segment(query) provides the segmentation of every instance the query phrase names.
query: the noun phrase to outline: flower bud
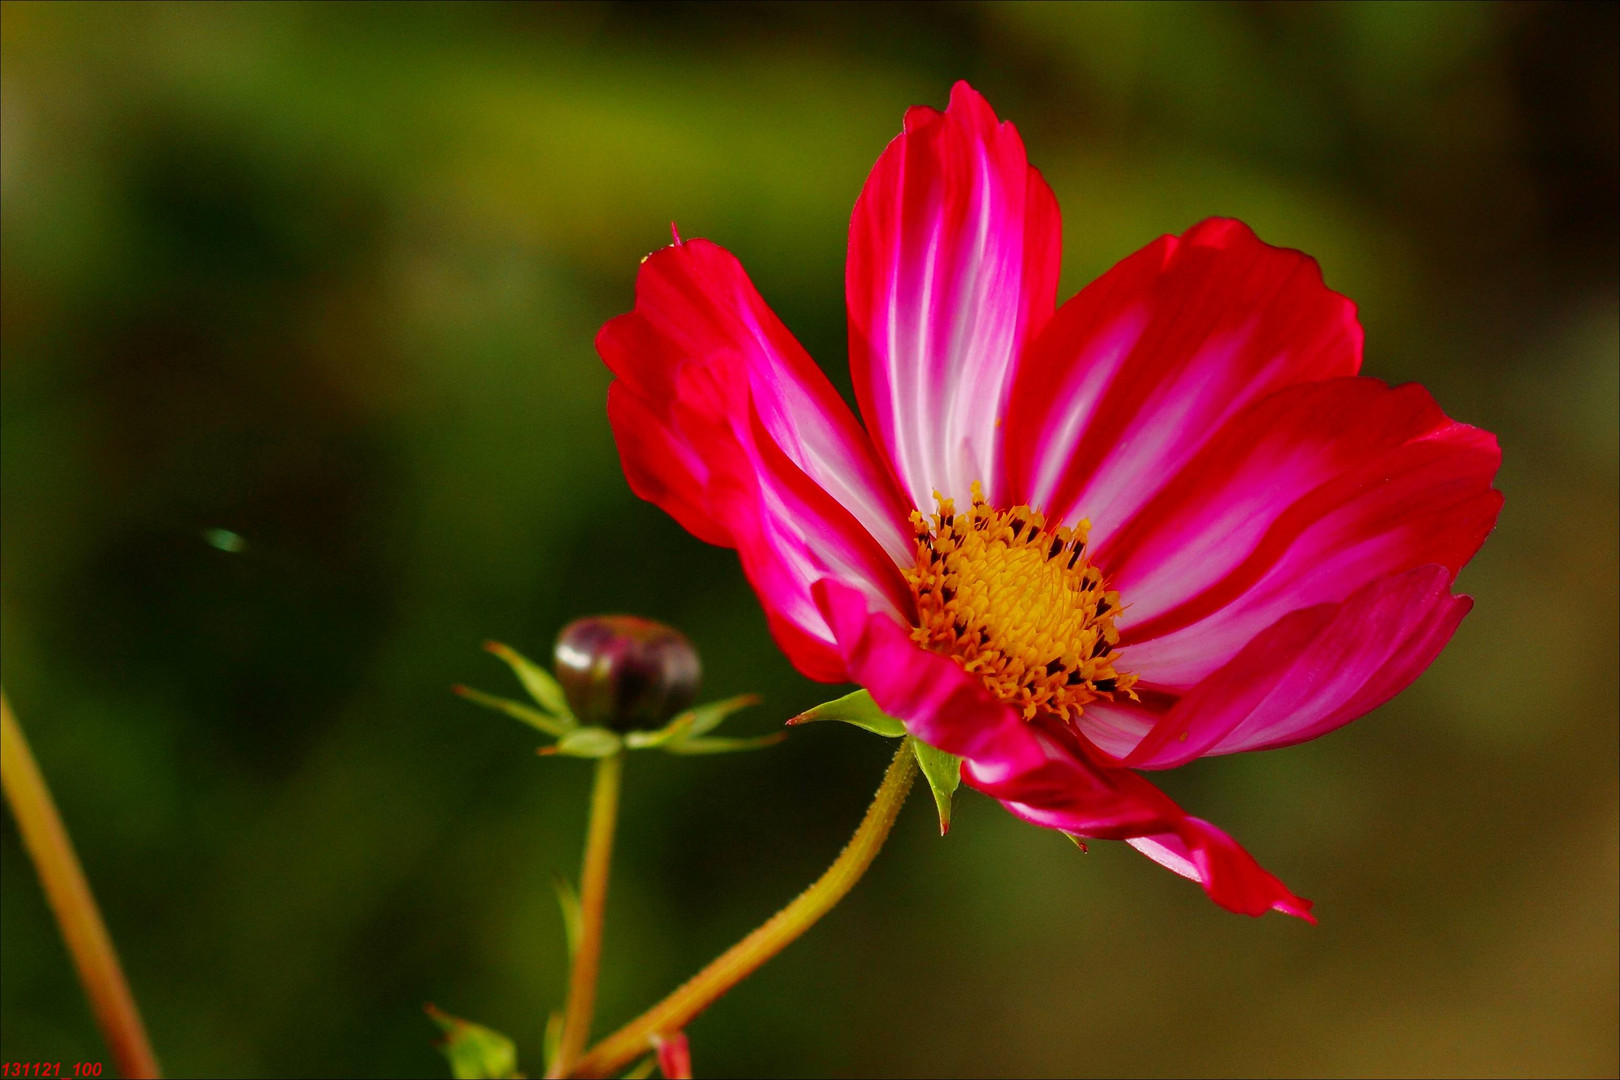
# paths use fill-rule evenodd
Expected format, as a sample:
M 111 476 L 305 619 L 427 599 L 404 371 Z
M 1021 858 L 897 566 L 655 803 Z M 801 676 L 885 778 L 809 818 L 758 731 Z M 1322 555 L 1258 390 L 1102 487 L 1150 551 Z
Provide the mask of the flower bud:
M 656 728 L 694 701 L 702 669 L 695 648 L 682 633 L 661 623 L 634 616 L 610 615 L 582 618 L 571 623 L 560 632 L 554 653 L 556 675 L 575 714 L 586 725 L 598 724 L 620 732 Z

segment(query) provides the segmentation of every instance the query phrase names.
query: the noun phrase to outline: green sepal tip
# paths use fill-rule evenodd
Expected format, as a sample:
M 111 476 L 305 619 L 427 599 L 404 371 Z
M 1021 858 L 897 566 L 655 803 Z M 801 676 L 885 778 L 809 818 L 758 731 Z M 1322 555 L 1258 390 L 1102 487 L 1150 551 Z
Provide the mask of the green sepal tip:
M 833 720 L 851 724 L 887 738 L 898 738 L 906 735 L 906 729 L 901 721 L 882 712 L 864 689 L 852 693 L 814 707 L 787 721 L 788 725 L 793 726 L 811 722 Z
M 938 811 L 941 835 L 948 833 L 950 827 L 953 795 L 960 783 L 961 758 L 933 747 L 912 737 L 911 745 L 920 768 L 930 787 Z
M 437 1044 L 448 1060 L 452 1074 L 458 1080 L 508 1080 L 522 1076 L 517 1070 L 516 1048 L 511 1039 L 492 1029 L 448 1014 L 428 1003 L 424 1008 L 427 1014 L 443 1031 L 445 1037 Z

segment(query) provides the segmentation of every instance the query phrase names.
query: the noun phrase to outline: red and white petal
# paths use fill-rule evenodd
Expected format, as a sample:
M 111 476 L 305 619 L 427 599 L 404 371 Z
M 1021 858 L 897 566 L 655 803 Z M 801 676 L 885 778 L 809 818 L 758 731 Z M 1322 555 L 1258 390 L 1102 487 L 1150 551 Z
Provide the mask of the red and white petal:
M 1469 597 L 1450 594 L 1451 570 L 1434 564 L 1374 582 L 1339 604 L 1324 604 L 1292 612 L 1244 645 L 1231 661 L 1180 698 L 1123 761 L 1134 768 L 1172 768 L 1202 756 L 1288 745 L 1317 737 L 1371 711 L 1403 689 L 1433 662 L 1473 603 Z
M 908 628 L 887 613 L 872 611 L 860 593 L 828 580 L 813 587 L 837 639 L 851 678 L 865 686 L 881 709 L 905 722 L 908 732 L 925 742 L 964 758 L 963 775 L 970 785 L 1002 801 L 1010 812 L 1032 823 L 1084 837 L 1131 840 L 1169 835 L 1187 854 L 1184 861 L 1217 904 L 1255 916 L 1273 909 L 1308 918 L 1310 903 L 1295 896 L 1219 829 L 1188 815 L 1147 780 L 1102 758 L 1066 729 L 1027 723 L 949 658 L 924 650 L 909 639 Z
M 852 375 L 861 412 L 915 506 L 931 509 L 935 491 L 965 503 L 976 480 L 996 502 L 1000 486 L 1000 430 L 1012 367 L 1023 346 L 1051 317 L 1055 302 L 1061 233 L 1057 202 L 1039 173 L 1029 166 L 1021 139 L 1012 124 L 999 122 L 983 96 L 959 81 L 944 114 L 923 106 L 908 111 L 903 132 L 884 151 L 865 185 L 852 217 L 846 280 Z
M 1043 768 L 1009 779 L 987 777 L 970 761 L 964 763 L 963 775 L 972 786 L 1002 801 L 1009 811 L 1027 821 L 1081 837 L 1126 840 L 1143 850 L 1166 849 L 1182 856 L 1179 863 L 1161 859 L 1164 865 L 1200 883 L 1212 900 L 1232 911 L 1258 916 L 1272 909 L 1309 919 L 1310 902 L 1297 896 L 1261 866 L 1228 835 L 1207 822 L 1190 816 L 1155 786 L 1129 769 L 1108 767 L 1096 761 L 1083 742 L 1064 728 L 1035 728 L 1048 753 Z
M 1258 865 L 1253 858 L 1226 833 L 1202 819 L 1186 817 L 1181 833 L 1167 833 L 1127 839 L 1131 846 L 1161 865 L 1210 889 L 1213 883 L 1224 891 L 1227 898 L 1223 906 L 1253 915 L 1275 910 L 1316 923 L 1311 913 L 1312 901 L 1294 896 L 1281 882 Z M 1189 843 L 1187 833 L 1196 838 Z
M 1129 605 L 1118 621 L 1129 668 L 1154 687 L 1187 690 L 1239 654 L 1256 635 L 1291 611 L 1342 600 L 1373 582 L 1434 563 L 1456 572 L 1477 550 L 1496 520 L 1502 497 L 1490 487 L 1501 457 L 1493 435 L 1448 419 L 1425 390 L 1414 384 L 1391 389 L 1375 379 L 1349 377 L 1286 388 L 1233 419 L 1141 512 L 1095 547 L 1095 557 Z
M 834 575 L 894 612 L 911 603 L 897 564 L 912 557 L 905 505 L 866 436 L 825 378 L 759 296 L 733 255 L 708 242 L 696 239 L 649 255 L 638 277 L 636 309 L 604 326 L 597 339 L 598 352 L 618 377 L 610 391 L 609 414 L 627 477 L 635 493 L 664 508 L 703 540 L 737 548 L 780 644 L 803 673 L 829 682 L 845 677 L 831 632 L 809 594 L 812 582 Z
M 1164 237 L 1119 264 L 1063 305 L 1018 364 L 1007 409 L 1005 461 L 1008 505 L 1025 502 L 1062 522 L 1088 516 L 1098 541 L 1125 522 L 1233 416 L 1260 397 L 1295 383 L 1354 374 L 1360 366 L 1362 335 L 1352 302 L 1326 288 L 1316 263 L 1306 255 L 1264 244 L 1241 222 L 1212 218 L 1179 237 Z

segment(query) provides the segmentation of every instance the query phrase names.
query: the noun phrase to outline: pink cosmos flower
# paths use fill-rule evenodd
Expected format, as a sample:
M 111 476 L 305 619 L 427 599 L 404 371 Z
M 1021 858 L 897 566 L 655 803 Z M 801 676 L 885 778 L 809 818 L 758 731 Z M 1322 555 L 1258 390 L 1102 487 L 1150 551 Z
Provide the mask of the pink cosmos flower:
M 963 777 L 1025 820 L 1079 837 L 1120 839 L 1202 886 L 1223 907 L 1255 915 L 1274 909 L 1308 918 L 1309 907 L 1216 826 L 1188 814 L 1139 774 L 1211 755 L 1289 745 L 1327 733 L 1390 699 L 1432 663 L 1472 604 L 1450 584 L 1493 526 L 1502 500 L 1491 484 L 1501 456 L 1492 434 L 1449 420 L 1423 388 L 1359 377 L 1363 337 L 1352 302 L 1326 288 L 1312 258 L 1264 244 L 1239 221 L 1214 219 L 1148 245 L 1056 309 L 1060 240 L 1059 207 L 1014 130 L 966 83 L 956 83 L 946 112 L 914 107 L 873 170 L 853 211 L 846 276 L 851 371 L 864 429 L 727 251 L 705 240 L 678 241 L 643 261 L 633 311 L 604 325 L 596 346 L 614 375 L 607 408 L 630 486 L 705 541 L 736 549 L 782 650 L 811 679 L 858 683 L 917 739 L 964 758 Z

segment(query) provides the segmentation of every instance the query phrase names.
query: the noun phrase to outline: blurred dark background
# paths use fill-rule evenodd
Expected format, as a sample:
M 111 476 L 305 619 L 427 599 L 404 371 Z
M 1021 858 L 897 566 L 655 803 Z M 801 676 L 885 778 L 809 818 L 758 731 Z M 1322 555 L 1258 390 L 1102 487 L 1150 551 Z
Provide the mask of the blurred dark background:
M 732 553 L 706 547 L 626 489 L 607 425 L 594 330 L 630 305 L 638 259 L 680 228 L 733 249 L 788 324 L 847 392 L 843 272 L 848 214 L 868 170 L 912 103 L 944 104 L 953 79 L 968 77 L 1021 132 L 1065 212 L 1065 297 L 1133 249 L 1215 213 L 1243 217 L 1268 241 L 1310 251 L 1363 312 L 1370 375 L 1427 383 L 1450 414 L 1502 437 L 1502 524 L 1460 581 L 1479 603 L 1437 665 L 1394 703 L 1331 737 L 1287 750 L 1203 762 L 1160 779 L 1318 905 L 1321 925 L 1234 916 L 1119 844 L 1086 855 L 968 792 L 947 841 L 915 797 L 873 872 L 839 911 L 690 1028 L 698 1075 L 1615 1074 L 1617 1050 L 1617 410 L 1617 14 L 1612 4 L 1296 5 L 5 5 L 3 19 L 3 682 L 76 838 L 165 1065 L 175 1075 L 447 1075 L 423 1001 L 512 1033 L 535 1072 L 545 1015 L 561 1001 L 566 956 L 549 878 L 577 872 L 589 765 L 535 757 L 531 731 L 451 697 L 452 682 L 515 693 L 509 674 L 476 646 L 490 636 L 542 656 L 565 621 L 593 611 L 638 611 L 685 627 L 704 651 L 707 698 L 760 690 L 768 702 L 733 725 L 753 734 L 836 692 L 798 677 L 775 649 Z M 630 760 L 598 1031 L 629 1018 L 791 897 L 838 852 L 879 778 L 889 746 L 841 726 L 744 757 Z M 4 827 L 0 1059 L 74 1062 L 106 1058 L 8 814 Z M 236 552 L 206 542 L 214 528 L 245 538 Z

